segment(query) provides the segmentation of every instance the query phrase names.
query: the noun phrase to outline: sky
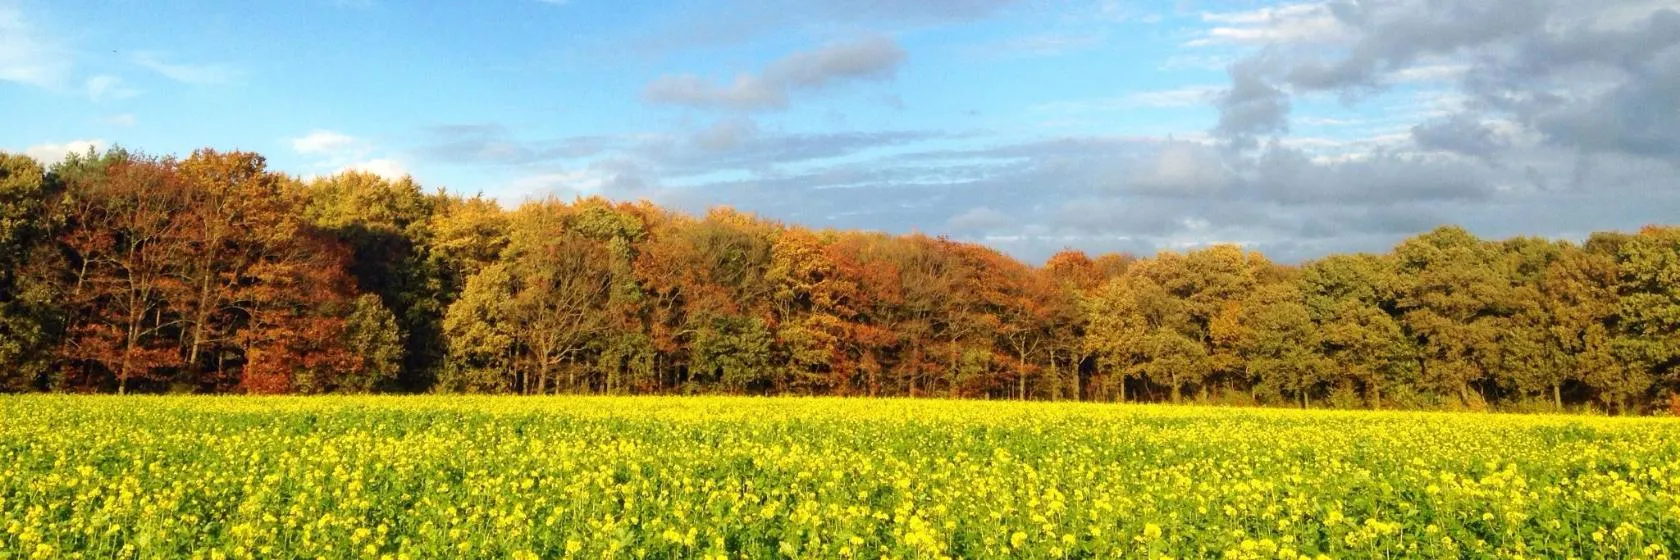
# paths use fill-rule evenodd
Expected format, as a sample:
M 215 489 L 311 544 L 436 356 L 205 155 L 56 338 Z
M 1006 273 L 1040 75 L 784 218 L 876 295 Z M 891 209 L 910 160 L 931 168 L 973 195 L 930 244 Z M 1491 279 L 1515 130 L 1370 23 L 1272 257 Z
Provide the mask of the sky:
M 1445 223 L 1491 238 L 1527 235 L 1580 240 L 1593 231 L 1630 229 L 1680 219 L 1680 0 L 1167 0 L 732 0 L 659 2 L 572 0 L 215 2 L 192 0 L 0 0 L 0 148 L 53 163 L 69 151 L 117 146 L 185 156 L 200 147 L 262 152 L 272 168 L 308 178 L 353 169 L 413 178 L 427 188 L 490 195 L 510 207 L 534 198 L 589 195 L 648 200 L 696 214 L 721 204 L 802 226 L 929 233 L 987 244 L 1033 263 L 1063 248 L 1141 254 L 1236 242 L 1288 263 L 1348 251 L 1386 251 L 1400 240 Z

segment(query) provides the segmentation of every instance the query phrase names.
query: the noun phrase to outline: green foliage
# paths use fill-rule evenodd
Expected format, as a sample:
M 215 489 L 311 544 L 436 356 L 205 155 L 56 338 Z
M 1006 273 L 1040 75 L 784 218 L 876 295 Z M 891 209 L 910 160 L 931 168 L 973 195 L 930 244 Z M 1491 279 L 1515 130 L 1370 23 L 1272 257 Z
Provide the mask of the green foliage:
M 450 307 L 443 321 L 444 331 L 449 341 L 447 366 L 440 375 L 435 389 L 443 391 L 500 393 L 513 389 L 507 374 L 513 369 L 515 338 L 510 329 L 516 328 L 504 317 L 502 306 L 514 282 L 503 265 L 490 265 L 472 277 L 459 297 Z
M 41 388 L 50 365 L 49 347 L 54 341 L 58 311 L 53 302 L 52 291 L 44 276 L 54 255 L 45 240 L 52 234 L 53 225 L 49 215 L 50 188 L 43 168 L 28 156 L 0 153 L 0 391 L 17 391 Z
M 756 318 L 728 315 L 713 317 L 705 321 L 695 336 L 691 383 L 718 383 L 729 390 L 742 391 L 753 389 L 763 389 L 765 385 L 776 381 L 772 377 L 774 370 L 770 361 L 770 351 L 773 338 L 764 323 Z
M 345 322 L 345 347 L 361 357 L 359 367 L 340 378 L 339 387 L 343 390 L 362 393 L 370 392 L 398 378 L 403 360 L 403 336 L 394 314 L 386 308 L 376 295 L 364 294 L 356 299 L 352 310 Z

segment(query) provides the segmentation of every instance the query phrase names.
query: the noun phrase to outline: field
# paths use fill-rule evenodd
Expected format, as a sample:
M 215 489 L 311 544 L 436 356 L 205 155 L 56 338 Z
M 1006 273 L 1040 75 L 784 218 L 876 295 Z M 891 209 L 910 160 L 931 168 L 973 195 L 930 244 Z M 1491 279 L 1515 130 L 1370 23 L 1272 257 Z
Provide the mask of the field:
M 0 558 L 539 558 L 1008 557 L 1031 558 L 1148 557 L 1667 557 L 1680 547 L 1680 423 L 1674 420 L 1188 408 L 1108 405 L 839 399 L 378 397 L 309 398 L 25 396 L 0 399 Z

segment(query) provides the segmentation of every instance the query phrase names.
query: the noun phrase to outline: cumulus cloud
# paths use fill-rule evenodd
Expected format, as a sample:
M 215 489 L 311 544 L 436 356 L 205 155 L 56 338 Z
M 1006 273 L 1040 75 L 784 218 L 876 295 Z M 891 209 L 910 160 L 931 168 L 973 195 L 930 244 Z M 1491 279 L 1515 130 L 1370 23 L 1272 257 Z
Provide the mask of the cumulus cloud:
M 1156 154 L 1133 175 L 1132 185 L 1135 190 L 1170 195 L 1213 195 L 1227 188 L 1233 181 L 1234 176 L 1219 152 L 1203 144 L 1191 142 L 1168 142 L 1159 148 Z
M 295 152 L 312 159 L 311 167 L 323 171 L 330 170 L 335 173 L 350 171 L 359 171 L 371 173 L 390 179 L 396 179 L 410 175 L 408 168 L 400 158 L 387 155 L 380 155 L 381 150 L 371 141 L 331 130 L 318 129 L 302 136 L 290 139 L 290 144 Z
M 693 212 L 719 203 L 809 225 L 906 231 L 924 228 L 994 245 L 1026 260 L 1040 260 L 1062 247 L 1140 253 L 1239 241 L 1287 263 L 1334 252 L 1386 250 L 1401 239 L 1444 223 L 1459 223 L 1484 236 L 1535 235 L 1580 237 L 1593 230 L 1634 228 L 1680 215 L 1680 104 L 1680 34 L 1672 0 L 1565 2 L 1541 0 L 1390 0 L 1363 2 L 1309 0 L 1256 10 L 1199 14 L 1207 26 L 1169 66 L 1223 69 L 1225 81 L 1038 105 L 1034 111 L 1075 113 L 1205 106 L 1217 110 L 1218 120 L 1175 138 L 1094 135 L 1026 138 L 1005 133 L 928 130 L 789 131 L 772 116 L 746 113 L 786 107 L 806 94 L 860 81 L 888 79 L 902 66 L 902 49 L 882 38 L 871 49 L 843 43 L 790 55 L 747 73 L 729 76 L 668 75 L 649 83 L 643 98 L 652 103 L 727 110 L 659 132 L 549 139 L 520 138 L 499 125 L 463 125 L 436 129 L 418 152 L 431 161 L 512 167 L 504 186 L 521 196 L 592 192 L 622 198 L 645 198 Z M 943 8 L 944 3 L 882 3 L 899 18 Z M 1004 5 L 977 1 L 972 13 L 995 14 Z M 850 5 L 872 10 L 874 0 Z
M 1467 114 L 1459 114 L 1451 117 L 1418 124 L 1411 129 L 1411 135 L 1418 146 L 1425 149 L 1446 151 L 1464 155 L 1485 158 L 1493 156 L 1507 146 L 1507 141 L 1490 126 Z
M 328 130 L 315 130 L 303 136 L 292 139 L 290 143 L 294 150 L 300 154 L 306 155 L 327 156 L 341 155 L 347 152 L 359 152 L 365 150 L 365 142 L 348 135 Z
M 360 161 L 345 166 L 338 171 L 358 171 L 370 173 L 389 179 L 396 180 L 410 174 L 400 161 L 388 158 L 378 158 L 365 161 Z
M 893 77 L 905 57 L 905 51 L 893 39 L 885 37 L 870 37 L 849 42 L 833 43 L 811 51 L 796 52 L 771 63 L 759 75 L 741 74 L 726 83 L 718 83 L 693 74 L 666 75 L 653 80 L 643 91 L 643 99 L 649 103 L 741 110 L 758 110 L 786 108 L 791 90 L 817 90 L 848 81 L 883 80 Z
M 48 143 L 30 146 L 23 151 L 24 154 L 46 165 L 52 165 L 61 161 L 71 153 L 99 152 L 105 149 L 107 142 L 102 139 L 86 139 L 84 140 L 73 140 L 62 143 Z
M 1124 173 L 1098 191 L 1073 195 L 1079 202 L 1044 218 L 1086 237 L 1165 246 L 1188 239 L 1246 239 L 1288 255 L 1308 256 L 1326 250 L 1382 250 L 1385 244 L 1440 223 L 1462 223 L 1486 235 L 1580 235 L 1595 229 L 1624 228 L 1673 219 L 1680 174 L 1680 6 L 1669 0 L 1557 2 L 1542 0 L 1394 0 L 1363 2 L 1302 1 L 1243 11 L 1203 13 L 1208 27 L 1186 44 L 1206 58 L 1234 57 L 1226 67 L 1229 82 L 1207 97 L 1220 116 L 1209 132 L 1218 144 L 1155 145 L 1152 155 L 1091 160 L 1063 155 L 1056 166 L 1019 174 L 1013 181 L 1087 183 L 1090 173 Z M 1313 113 L 1326 95 L 1368 116 L 1329 117 Z M 1290 137 L 1296 123 L 1324 132 L 1324 136 Z M 1525 211 L 1545 219 L 1519 219 Z
M 1253 58 L 1235 64 L 1228 70 L 1232 81 L 1231 87 L 1219 96 L 1216 105 L 1221 112 L 1215 132 L 1240 144 L 1252 144 L 1254 136 L 1288 132 L 1288 116 L 1291 105 L 1289 96 L 1265 76 L 1264 71 L 1270 60 L 1264 58 Z
M 1413 133 L 1420 146 L 1486 157 L 1499 148 L 1499 141 L 1473 122 L 1505 119 L 1538 133 L 1542 141 L 1594 153 L 1618 153 L 1671 158 L 1680 151 L 1680 119 L 1675 100 L 1680 91 L 1680 7 L 1670 2 L 1627 0 L 1616 2 L 1562 3 L 1539 0 L 1394 0 L 1385 2 L 1313 2 L 1252 11 L 1207 15 L 1208 20 L 1220 23 L 1191 44 L 1238 43 L 1265 45 L 1258 52 L 1230 66 L 1232 81 L 1221 104 L 1220 132 L 1233 136 L 1287 130 L 1288 103 L 1292 96 L 1323 91 L 1357 98 L 1410 82 L 1422 81 L 1454 83 L 1465 98 L 1465 114 L 1448 121 L 1420 123 Z
M 691 74 L 661 76 L 648 84 L 643 93 L 643 100 L 653 103 L 690 106 L 705 108 L 722 108 L 744 110 L 783 108 L 787 105 L 786 85 L 771 83 L 760 77 L 746 74 L 738 75 L 729 84 L 716 84 L 707 79 Z

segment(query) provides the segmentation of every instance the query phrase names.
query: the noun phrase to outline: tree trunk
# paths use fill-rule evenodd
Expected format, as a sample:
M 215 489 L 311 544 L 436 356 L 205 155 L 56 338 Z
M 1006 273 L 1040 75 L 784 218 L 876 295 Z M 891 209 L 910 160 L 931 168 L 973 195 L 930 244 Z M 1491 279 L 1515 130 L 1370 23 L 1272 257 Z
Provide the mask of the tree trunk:
M 1552 386 L 1552 390 L 1555 408 L 1559 411 L 1563 411 L 1563 402 L 1561 396 L 1561 383 L 1554 383 Z
M 1018 393 L 1020 400 L 1026 400 L 1026 366 L 1024 353 L 1019 353 L 1018 375 Z
M 921 350 L 919 345 L 915 345 L 912 350 L 912 362 L 908 373 L 909 381 L 909 387 L 908 396 L 913 397 L 917 396 L 917 375 L 920 369 L 920 364 Z
M 203 324 L 208 321 L 210 313 L 211 286 L 210 275 L 205 274 L 200 287 L 199 304 L 195 314 L 188 363 L 188 368 L 196 368 L 203 341 Z
M 139 342 L 139 324 L 143 317 L 143 312 L 130 312 L 129 317 L 129 323 L 126 335 L 125 343 L 118 373 L 118 394 L 123 396 L 126 392 L 126 383 L 132 372 L 132 355 Z
M 126 392 L 126 384 L 130 371 L 130 353 L 126 350 L 121 361 L 118 376 L 118 394 L 123 396 Z
M 950 374 L 948 393 L 948 397 L 954 399 L 958 397 L 958 380 L 960 376 L 959 349 L 953 339 L 950 368 Z

